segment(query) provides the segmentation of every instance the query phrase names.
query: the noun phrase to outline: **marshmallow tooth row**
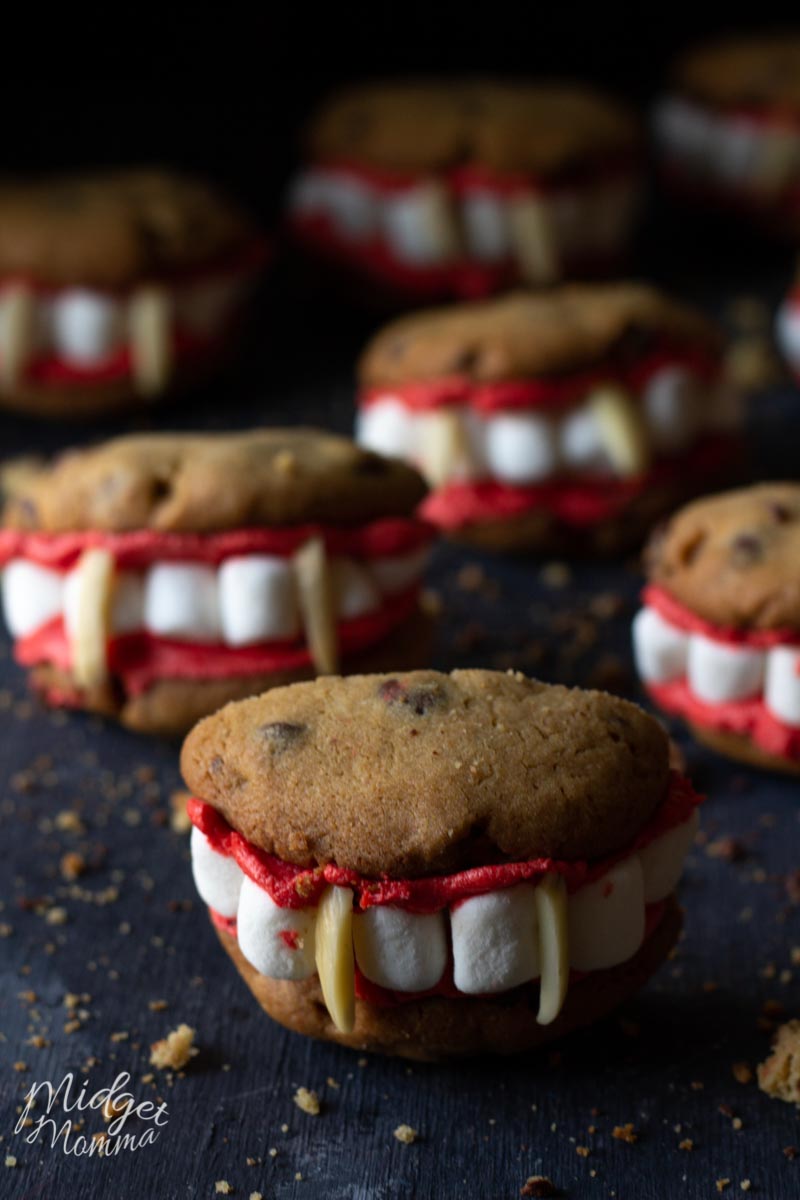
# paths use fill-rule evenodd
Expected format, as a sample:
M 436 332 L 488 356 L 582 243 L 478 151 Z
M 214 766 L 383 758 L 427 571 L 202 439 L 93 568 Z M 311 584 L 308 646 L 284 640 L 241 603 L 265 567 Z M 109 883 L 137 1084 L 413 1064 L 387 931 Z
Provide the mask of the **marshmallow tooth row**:
M 294 638 L 301 632 L 301 612 L 291 560 L 261 554 L 227 558 L 218 568 L 194 563 L 156 563 L 144 572 L 120 571 L 114 580 L 109 633 L 120 635 L 144 630 L 159 637 L 198 642 L 221 642 L 232 647 Z M 76 628 L 81 601 L 80 566 L 65 574 L 21 558 L 9 561 L 2 574 L 2 599 L 6 624 L 14 638 L 26 637 L 56 617 L 63 616 L 68 634 Z M 332 559 L 330 563 L 337 620 L 348 620 L 379 610 L 383 597 L 402 592 L 420 579 L 428 552 L 421 550 L 409 554 L 362 563 L 346 558 Z
M 52 293 L 37 290 L 23 283 L 0 284 L 0 370 L 6 383 L 13 383 L 31 362 L 53 355 L 67 365 L 80 369 L 100 368 L 120 347 L 131 346 L 133 370 L 142 386 L 148 384 L 157 352 L 166 360 L 175 327 L 199 338 L 212 338 L 223 332 L 245 299 L 249 283 L 244 277 L 227 274 L 178 285 L 143 285 L 125 297 L 84 288 L 64 288 Z
M 668 621 L 653 608 L 648 606 L 639 611 L 633 623 L 634 656 L 638 673 L 645 682 L 655 685 L 671 683 L 685 678 L 689 688 L 700 701 L 710 705 L 762 698 L 766 707 L 776 719 L 790 726 L 800 727 L 800 645 L 776 645 L 767 649 L 723 642 L 699 633 L 689 633 Z
M 395 259 L 406 266 L 423 268 L 448 265 L 466 257 L 488 266 L 515 260 L 523 277 L 541 283 L 559 276 L 562 259 L 615 254 L 627 239 L 639 201 L 639 187 L 629 178 L 564 189 L 542 195 L 531 190 L 510 195 L 485 185 L 454 193 L 443 180 L 421 179 L 414 186 L 388 190 L 352 173 L 312 167 L 299 176 L 290 192 L 289 207 L 297 219 L 325 217 L 342 242 L 363 246 L 378 238 L 384 241 Z
M 710 180 L 719 185 L 770 192 L 788 186 L 800 173 L 800 128 L 785 125 L 769 124 L 744 114 L 718 114 L 678 97 L 667 97 L 658 106 L 655 116 L 655 133 L 665 158 L 699 181 Z
M 489 477 L 508 485 L 536 484 L 557 475 L 562 469 L 634 474 L 647 468 L 647 451 L 664 454 L 684 451 L 704 434 L 730 432 L 740 427 L 743 418 L 741 396 L 724 386 L 705 386 L 696 374 L 681 366 L 668 366 L 655 372 L 646 383 L 637 401 L 622 388 L 601 386 L 565 414 L 517 410 L 483 414 L 462 404 L 419 413 L 404 405 L 400 398 L 390 394 L 376 398 L 359 412 L 356 435 L 359 444 L 385 455 L 400 457 L 417 464 L 431 485 Z
M 525 883 L 469 898 L 430 914 L 417 914 L 392 905 L 376 906 L 352 913 L 352 948 L 358 968 L 370 982 L 396 992 L 415 993 L 435 988 L 442 979 L 452 950 L 454 984 L 463 995 L 498 994 L 538 978 L 543 993 L 551 987 L 552 946 L 558 947 L 559 969 L 565 982 L 570 969 L 586 972 L 614 967 L 634 956 L 645 938 L 646 906 L 664 900 L 676 887 L 698 823 L 696 810 L 687 820 L 655 838 L 639 852 L 620 861 L 600 877 L 567 897 L 562 878 L 549 875 L 541 884 Z M 195 885 L 204 903 L 223 917 L 237 920 L 237 938 L 241 952 L 258 973 L 276 979 L 300 981 L 319 971 L 320 937 L 316 908 L 280 908 L 266 892 L 243 873 L 233 858 L 220 854 L 196 827 L 190 838 Z M 350 889 L 330 888 L 332 892 L 344 892 L 352 900 Z

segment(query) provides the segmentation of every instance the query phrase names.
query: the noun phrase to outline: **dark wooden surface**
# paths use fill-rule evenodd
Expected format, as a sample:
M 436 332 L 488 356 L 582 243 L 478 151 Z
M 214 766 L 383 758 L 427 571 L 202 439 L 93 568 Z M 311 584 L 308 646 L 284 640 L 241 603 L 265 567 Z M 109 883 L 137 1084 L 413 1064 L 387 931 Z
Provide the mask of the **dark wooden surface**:
M 800 1141 L 796 1112 L 733 1078 L 733 1063 L 755 1064 L 769 1049 L 769 1021 L 800 1013 L 800 968 L 790 960 L 800 934 L 797 782 L 736 767 L 681 740 L 697 785 L 709 794 L 703 822 L 707 839 L 736 838 L 737 862 L 714 857 L 701 845 L 690 856 L 680 896 L 687 910 L 685 940 L 648 988 L 612 1019 L 535 1058 L 428 1067 L 357 1055 L 286 1033 L 264 1018 L 218 945 L 189 877 L 187 838 L 169 829 L 169 797 L 180 785 L 174 744 L 144 740 L 82 715 L 48 715 L 34 704 L 3 640 L 0 664 L 0 926 L 2 1101 L 0 1116 L 0 1197 L 140 1199 L 215 1196 L 215 1181 L 228 1181 L 233 1195 L 364 1200 L 412 1196 L 463 1200 L 514 1197 L 530 1174 L 545 1173 L 569 1196 L 651 1200 L 716 1196 L 715 1180 L 730 1178 L 730 1197 L 749 1179 L 753 1196 L 782 1198 L 800 1195 L 800 1165 L 782 1152 Z M 571 567 L 564 587 L 538 563 L 502 563 L 442 547 L 429 578 L 444 605 L 435 665 L 513 665 L 552 680 L 610 685 L 637 695 L 630 674 L 628 629 L 639 581 L 635 564 Z M 130 424 L 206 426 L 314 419 L 347 430 L 351 421 L 349 363 L 370 321 L 318 306 L 287 304 L 282 294 L 266 304 L 243 364 L 214 390 Z M 72 1156 L 13 1134 L 21 1099 L 33 1081 L 90 1078 L 89 1092 L 110 1085 L 121 1069 L 130 1072 L 136 1099 L 165 1098 L 170 1118 L 156 1143 L 107 1161 Z M 730 241 L 686 253 L 686 229 L 678 223 L 667 241 L 654 226 L 643 261 L 655 272 L 715 310 L 734 294 L 757 291 L 772 304 L 789 278 L 789 259 Z M 753 475 L 797 475 L 798 398 L 785 386 L 755 399 L 751 412 Z M 149 1045 L 183 1021 L 196 1029 L 199 1053 L 181 1077 L 149 1076 Z M 3 419 L 3 450 L 9 455 L 107 433 L 100 425 L 81 431 Z M 59 863 L 68 852 L 80 852 L 89 868 L 75 884 L 64 882 Z M 298 1085 L 320 1093 L 321 1115 L 308 1116 L 292 1103 Z M 65 1032 L 67 993 L 85 995 L 77 1028 Z M 419 1131 L 416 1143 L 403 1146 L 392 1134 L 402 1122 Z M 639 1136 L 634 1145 L 613 1138 L 612 1129 L 630 1122 Z M 89 1112 L 84 1134 L 104 1128 L 99 1114 Z M 64 811 L 79 815 L 80 829 L 65 828 Z

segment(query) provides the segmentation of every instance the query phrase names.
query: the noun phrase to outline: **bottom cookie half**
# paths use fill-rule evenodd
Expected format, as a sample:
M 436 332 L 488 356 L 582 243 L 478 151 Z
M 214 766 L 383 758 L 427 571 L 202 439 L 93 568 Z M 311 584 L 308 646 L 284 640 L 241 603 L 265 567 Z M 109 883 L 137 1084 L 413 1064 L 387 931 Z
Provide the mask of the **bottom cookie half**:
M 347 1035 L 338 1031 L 329 1017 L 317 975 L 303 982 L 276 981 L 259 974 L 242 955 L 235 937 L 220 928 L 217 935 L 262 1008 L 275 1020 L 291 1030 L 315 1038 L 334 1041 L 358 1050 L 378 1052 L 418 1060 L 433 1060 L 486 1053 L 509 1054 L 533 1050 L 600 1019 L 636 992 L 662 963 L 677 940 L 682 926 L 681 911 L 674 896 L 668 898 L 661 921 L 633 958 L 614 968 L 594 972 L 570 985 L 560 1016 L 549 1026 L 537 1024 L 538 990 L 534 985 L 490 998 L 431 997 L 389 1007 L 378 1007 L 357 999 L 354 1030 Z
M 720 754 L 757 767 L 793 774 L 800 774 L 800 762 L 769 753 L 758 746 L 749 738 L 739 734 L 716 730 L 690 722 L 689 727 L 695 739 Z

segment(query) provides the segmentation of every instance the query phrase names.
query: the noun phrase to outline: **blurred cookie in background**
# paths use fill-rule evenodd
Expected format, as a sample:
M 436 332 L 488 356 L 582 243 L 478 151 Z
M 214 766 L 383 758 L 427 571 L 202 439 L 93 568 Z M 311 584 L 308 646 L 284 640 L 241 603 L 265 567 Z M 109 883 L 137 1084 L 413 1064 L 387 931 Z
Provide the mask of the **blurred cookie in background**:
M 518 292 L 499 299 L 470 302 L 399 318 L 384 327 L 366 347 L 359 364 L 358 441 L 366 447 L 414 462 L 433 488 L 422 508 L 423 515 L 452 537 L 487 549 L 565 554 L 584 552 L 615 554 L 635 546 L 662 515 L 735 469 L 741 453 L 742 399 L 724 380 L 721 333 L 704 315 L 646 285 L 620 283 L 559 286 L 545 293 Z
M 265 241 L 249 216 L 236 203 L 207 183 L 166 170 L 144 168 L 0 183 L 0 405 L 38 416 L 64 418 L 84 417 L 153 401 L 170 389 L 202 380 L 227 353 L 265 255 Z
M 734 214 L 759 222 L 767 231 L 800 241 L 800 31 L 780 35 L 731 37 L 691 49 L 674 65 L 667 91 L 657 106 L 654 120 L 657 149 L 664 178 L 670 187 L 687 200 L 703 206 L 724 207 Z
M 288 223 L 294 241 L 312 256 L 392 299 L 409 301 L 486 295 L 520 282 L 544 286 L 571 274 L 608 270 L 623 256 L 635 222 L 640 194 L 639 129 L 635 115 L 622 105 L 581 85 L 512 83 L 489 80 L 366 83 L 333 96 L 320 108 L 307 130 L 304 161 L 288 196 Z

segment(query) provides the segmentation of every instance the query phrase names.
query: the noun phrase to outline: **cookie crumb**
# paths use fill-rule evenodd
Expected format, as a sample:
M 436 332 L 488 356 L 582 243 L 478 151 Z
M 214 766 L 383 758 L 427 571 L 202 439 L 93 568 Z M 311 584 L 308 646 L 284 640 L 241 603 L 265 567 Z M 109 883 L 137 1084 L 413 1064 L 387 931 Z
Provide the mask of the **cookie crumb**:
M 226 1195 L 232 1194 L 233 1190 L 231 1186 L 227 1180 L 219 1180 L 215 1182 L 215 1193 Z
M 796 1104 L 800 1103 L 800 1020 L 794 1019 L 785 1023 L 778 1028 L 772 1044 L 772 1053 L 766 1060 L 757 1066 L 759 1088 L 769 1096 Z
M 320 1104 L 318 1095 L 315 1091 L 302 1087 L 298 1087 L 293 1097 L 294 1102 L 297 1107 L 309 1115 L 319 1115 L 320 1111 Z
M 743 1179 L 740 1183 L 740 1189 L 746 1192 L 751 1190 L 752 1185 L 750 1179 Z
M 753 1073 L 752 1069 L 748 1063 L 740 1060 L 732 1065 L 732 1073 L 737 1082 L 741 1084 L 747 1084 L 753 1081 Z
M 185 1024 L 180 1024 L 177 1028 L 169 1033 L 166 1038 L 157 1041 L 151 1045 L 150 1063 L 160 1069 L 181 1070 L 198 1051 L 193 1045 L 195 1030 Z
M 718 1193 L 721 1193 L 730 1186 L 730 1182 L 731 1182 L 729 1178 L 721 1178 L 716 1180 L 715 1186 Z
M 541 1175 L 529 1176 L 520 1190 L 520 1196 L 531 1197 L 535 1200 L 551 1200 L 562 1195 L 561 1191 L 557 1188 L 549 1178 Z
M 256 1191 L 250 1193 L 249 1200 L 263 1200 L 263 1196 L 261 1192 L 254 1192 Z
M 576 1152 L 580 1157 L 585 1158 L 589 1157 L 590 1151 L 589 1147 L 581 1145 L 576 1146 Z
M 10 1154 L 5 1156 L 5 1166 L 8 1168 L 13 1168 L 17 1166 L 17 1158 L 13 1155 Z
M 172 831 L 179 834 L 184 834 L 190 832 L 191 824 L 186 805 L 191 793 L 185 790 L 175 790 L 169 797 L 170 814 L 169 823 Z
M 694 1143 L 692 1139 L 686 1138 L 679 1141 L 678 1147 L 680 1150 L 688 1152 L 692 1151 L 694 1147 Z
M 612 1137 L 628 1144 L 634 1144 L 638 1141 L 638 1136 L 632 1123 L 627 1123 L 620 1126 L 615 1126 L 612 1131 Z
M 411 1144 L 416 1141 L 419 1132 L 406 1124 L 400 1124 L 394 1131 L 393 1135 L 395 1139 L 404 1144 Z

